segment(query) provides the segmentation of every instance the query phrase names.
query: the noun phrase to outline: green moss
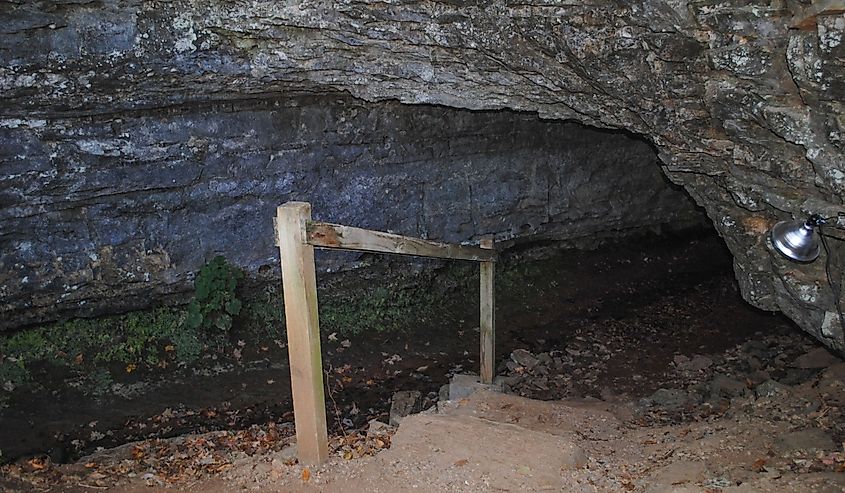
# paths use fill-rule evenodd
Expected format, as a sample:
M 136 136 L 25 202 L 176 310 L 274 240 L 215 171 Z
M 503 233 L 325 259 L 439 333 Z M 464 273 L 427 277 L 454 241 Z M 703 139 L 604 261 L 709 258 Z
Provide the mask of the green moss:
M 0 383 L 10 382 L 15 387 L 30 381 L 29 367 L 36 361 L 56 366 L 63 366 L 83 372 L 90 371 L 92 366 L 104 366 L 109 364 L 158 366 L 164 361 L 189 362 L 197 359 L 202 348 L 201 335 L 198 331 L 188 329 L 184 323 L 184 310 L 171 308 L 129 313 L 124 315 L 91 319 L 77 319 L 23 330 L 11 335 L 0 335 Z
M 430 291 L 416 287 L 378 286 L 371 286 L 349 292 L 336 293 L 321 301 L 319 306 L 321 327 L 328 331 L 335 331 L 345 334 L 357 334 L 368 330 L 387 331 L 407 327 L 429 317 L 437 304 L 436 298 Z

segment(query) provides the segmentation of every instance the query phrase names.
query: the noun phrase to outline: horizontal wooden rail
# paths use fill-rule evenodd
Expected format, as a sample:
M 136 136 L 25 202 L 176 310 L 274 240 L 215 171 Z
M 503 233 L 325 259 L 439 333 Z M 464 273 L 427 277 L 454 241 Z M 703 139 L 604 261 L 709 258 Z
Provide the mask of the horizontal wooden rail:
M 444 243 L 354 227 L 321 222 L 309 221 L 306 226 L 308 243 L 316 247 L 369 252 L 407 255 L 484 262 L 494 262 L 497 258 L 494 250 L 477 247 Z

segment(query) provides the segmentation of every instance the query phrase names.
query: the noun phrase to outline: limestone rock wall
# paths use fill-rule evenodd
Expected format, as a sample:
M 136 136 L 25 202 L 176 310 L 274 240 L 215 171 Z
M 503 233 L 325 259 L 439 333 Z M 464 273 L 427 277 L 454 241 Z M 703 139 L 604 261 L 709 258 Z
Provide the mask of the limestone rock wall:
M 703 219 L 690 197 L 663 177 L 654 151 L 647 143 L 623 134 L 592 130 L 574 123 L 541 120 L 534 114 L 494 111 L 473 112 L 442 107 L 404 105 L 394 102 L 368 103 L 345 96 L 301 96 L 92 116 L 52 118 L 40 125 L 16 124 L 1 128 L 3 206 L 0 212 L 2 327 L 59 317 L 140 308 L 170 300 L 190 288 L 190 275 L 218 253 L 256 277 L 278 284 L 279 272 L 272 223 L 276 206 L 290 199 L 311 201 L 317 219 L 457 242 L 494 232 L 500 240 L 524 238 L 581 238 L 667 225 L 682 226 Z M 322 258 L 321 270 L 349 266 L 355 256 L 335 254 Z
M 346 91 L 369 102 L 392 99 L 411 104 L 430 103 L 472 109 L 508 108 L 536 112 L 545 118 L 577 121 L 594 126 L 625 129 L 646 137 L 658 149 L 666 175 L 686 188 L 705 209 L 735 255 L 737 277 L 747 300 L 763 309 L 781 310 L 832 348 L 845 348 L 842 331 L 833 316 L 833 300 L 820 263 L 803 266 L 789 263 L 772 252 L 764 233 L 776 220 L 815 212 L 829 215 L 841 211 L 845 187 L 843 163 L 845 22 L 841 1 L 782 0 L 725 2 L 712 0 L 468 1 L 351 0 L 286 2 L 201 0 L 168 2 L 66 0 L 4 4 L 0 26 L 0 106 L 6 127 L 40 127 L 65 116 L 124 115 L 144 109 L 249 98 L 300 91 Z M 835 251 L 834 274 L 841 273 L 841 261 Z

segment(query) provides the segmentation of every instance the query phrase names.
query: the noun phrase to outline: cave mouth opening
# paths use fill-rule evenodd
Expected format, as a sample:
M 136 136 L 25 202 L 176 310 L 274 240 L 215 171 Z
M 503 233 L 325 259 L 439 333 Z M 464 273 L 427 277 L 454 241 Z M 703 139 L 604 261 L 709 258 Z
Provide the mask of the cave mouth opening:
M 788 330 L 784 319 L 753 310 L 741 302 L 732 277 L 730 254 L 684 191 L 667 183 L 652 147 L 634 136 L 510 111 L 470 111 L 437 106 L 408 106 L 393 102 L 368 103 L 337 94 L 141 112 L 113 119 L 55 120 L 39 130 L 26 129 L 26 150 L 33 162 L 56 169 L 53 178 L 30 187 L 22 198 L 52 197 L 53 203 L 38 214 L 20 217 L 16 231 L 37 231 L 27 249 L 13 248 L 3 253 L 28 279 L 10 298 L 10 314 L 29 313 L 26 323 L 76 315 L 92 316 L 154 306 L 182 297 L 197 269 L 217 254 L 247 273 L 246 289 L 258 300 L 221 347 L 209 347 L 194 367 L 160 365 L 180 351 L 179 341 L 161 341 L 164 359 L 97 363 L 94 355 L 55 349 L 68 357 L 30 363 L 28 384 L 6 386 L 0 444 L 5 459 L 54 449 L 69 457 L 136 439 L 290 419 L 289 382 L 279 376 L 288 355 L 275 325 L 248 326 L 253 321 L 279 323 L 277 258 L 273 247 L 272 210 L 289 199 L 312 202 L 316 219 L 456 243 L 494 233 L 504 256 L 499 271 L 497 369 L 512 391 L 544 399 L 622 394 L 642 397 L 660 387 L 666 369 L 678 357 L 721 351 L 750 339 L 758 326 Z M 477 370 L 475 270 L 436 262 L 389 260 L 335 253 L 319 257 L 323 335 L 332 428 L 364 425 L 369 418 L 386 418 L 393 391 L 420 389 L 426 405 L 437 401 L 439 388 L 454 374 Z M 522 381 L 530 357 L 555 371 Z M 37 432 L 20 436 L 36 411 L 41 422 Z M 120 332 L 131 316 L 106 327 Z M 61 162 L 48 158 L 54 152 L 63 153 Z

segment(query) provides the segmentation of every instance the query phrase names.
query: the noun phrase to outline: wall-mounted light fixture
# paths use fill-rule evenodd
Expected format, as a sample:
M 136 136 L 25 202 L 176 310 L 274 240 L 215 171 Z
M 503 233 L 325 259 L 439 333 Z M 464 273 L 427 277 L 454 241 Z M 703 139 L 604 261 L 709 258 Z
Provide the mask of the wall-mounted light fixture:
M 802 262 L 812 262 L 818 257 L 821 249 L 818 235 L 816 233 L 816 228 L 820 228 L 827 223 L 827 219 L 814 213 L 805 220 L 780 221 L 771 230 L 770 235 L 772 243 L 778 252 L 795 261 Z
M 834 284 L 831 274 L 831 254 L 826 239 L 830 238 L 841 239 L 824 233 L 824 228 L 830 221 L 845 216 L 845 212 L 840 212 L 838 216 L 826 217 L 816 214 L 812 214 L 805 220 L 780 221 L 770 230 L 770 238 L 773 245 L 779 253 L 794 261 L 806 263 L 812 262 L 817 259 L 822 246 L 825 251 L 825 272 L 828 283 L 834 296 L 834 302 L 841 326 L 845 331 L 845 318 L 841 306 L 841 285 Z

